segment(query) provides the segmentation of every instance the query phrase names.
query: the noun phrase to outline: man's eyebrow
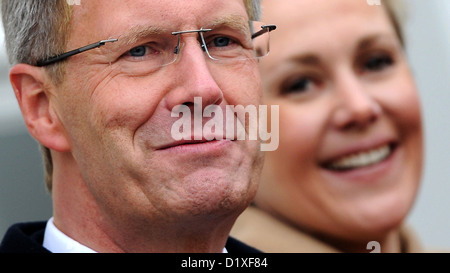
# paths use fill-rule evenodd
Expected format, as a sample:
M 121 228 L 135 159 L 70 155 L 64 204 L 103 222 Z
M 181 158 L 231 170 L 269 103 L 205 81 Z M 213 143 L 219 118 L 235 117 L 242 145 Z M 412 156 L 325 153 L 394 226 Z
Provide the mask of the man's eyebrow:
M 152 26 L 148 26 L 138 25 L 133 27 L 128 31 L 120 36 L 116 37 L 111 36 L 111 38 L 116 38 L 119 40 L 112 46 L 119 48 L 134 44 L 140 40 L 153 35 L 157 35 L 165 33 L 170 33 L 171 31 L 160 27 Z M 210 28 L 212 29 L 222 27 L 228 27 L 246 32 L 249 30 L 248 21 L 241 16 L 235 15 L 229 15 L 231 16 L 222 17 L 212 21 L 202 28 Z
M 219 18 L 214 20 L 204 27 L 207 28 L 213 29 L 221 27 L 228 27 L 246 32 L 248 32 L 249 28 L 248 20 L 243 18 L 242 16 L 236 15 L 230 15 L 228 16 Z
M 130 30 L 125 33 L 120 35 L 121 36 L 115 37 L 119 40 L 115 44 L 115 46 L 119 48 L 122 47 L 134 44 L 139 41 L 149 36 L 156 35 L 160 34 L 165 32 L 162 28 L 153 26 L 146 26 L 139 25 L 132 27 Z

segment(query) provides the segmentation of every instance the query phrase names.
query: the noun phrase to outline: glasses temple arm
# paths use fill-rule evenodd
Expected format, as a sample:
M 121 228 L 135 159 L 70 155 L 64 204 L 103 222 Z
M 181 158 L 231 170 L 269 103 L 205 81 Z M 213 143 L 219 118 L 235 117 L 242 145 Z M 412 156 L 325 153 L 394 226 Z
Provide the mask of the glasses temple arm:
M 256 38 L 266 32 L 266 30 L 267 28 L 269 33 L 270 32 L 276 29 L 276 25 L 265 25 L 260 27 L 263 28 L 259 31 L 253 34 L 251 38 L 253 39 Z
M 107 40 L 104 40 L 85 46 L 65 53 L 48 58 L 37 62 L 36 66 L 40 67 L 49 65 L 53 63 L 55 63 L 62 60 L 74 55 L 81 53 L 85 51 L 100 47 L 110 42 L 115 42 L 119 40 L 117 39 L 111 39 Z

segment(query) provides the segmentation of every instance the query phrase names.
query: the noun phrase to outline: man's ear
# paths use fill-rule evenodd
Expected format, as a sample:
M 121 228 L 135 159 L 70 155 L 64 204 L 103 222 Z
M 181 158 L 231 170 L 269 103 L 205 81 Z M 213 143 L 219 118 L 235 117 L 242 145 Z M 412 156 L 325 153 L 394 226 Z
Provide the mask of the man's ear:
M 31 135 L 41 144 L 49 149 L 62 152 L 70 150 L 70 143 L 67 137 L 63 126 L 56 112 L 50 99 L 50 92 L 49 88 L 54 87 L 53 83 L 43 68 L 32 66 L 25 64 L 18 64 L 10 69 L 10 80 L 22 113 L 26 127 Z

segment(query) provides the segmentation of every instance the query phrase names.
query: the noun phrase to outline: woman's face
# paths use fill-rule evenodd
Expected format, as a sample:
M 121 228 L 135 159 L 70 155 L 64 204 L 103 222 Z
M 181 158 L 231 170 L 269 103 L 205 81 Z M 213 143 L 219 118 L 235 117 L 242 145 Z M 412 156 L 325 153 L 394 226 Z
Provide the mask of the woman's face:
M 267 153 L 263 179 L 255 202 L 260 206 L 301 228 L 310 232 L 341 239 L 364 240 L 374 240 L 398 226 L 412 206 L 418 188 L 422 166 L 422 132 L 419 100 L 415 85 L 398 37 L 384 7 L 367 5 L 366 1 L 288 0 L 264 0 L 264 22 L 277 24 L 277 30 L 271 34 L 271 54 L 260 62 L 265 94 L 266 104 L 280 105 L 280 144 L 278 150 Z

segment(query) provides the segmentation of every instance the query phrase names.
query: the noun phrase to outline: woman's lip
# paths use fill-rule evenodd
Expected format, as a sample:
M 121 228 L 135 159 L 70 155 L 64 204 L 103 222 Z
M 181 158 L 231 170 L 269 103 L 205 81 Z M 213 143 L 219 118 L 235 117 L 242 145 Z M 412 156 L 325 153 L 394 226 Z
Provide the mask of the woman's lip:
M 386 160 L 393 153 L 395 149 L 395 145 L 391 144 L 386 144 L 379 147 L 373 149 L 367 150 L 341 157 L 322 165 L 322 167 L 329 170 L 342 172 L 357 169 L 368 167 L 378 164 Z
M 401 163 L 403 158 L 403 154 L 402 149 L 400 145 L 396 145 L 395 147 L 387 157 L 381 161 L 374 164 L 358 168 L 349 169 L 343 170 L 336 170 L 320 167 L 326 177 L 328 177 L 327 180 L 336 182 L 355 182 L 358 184 L 364 185 L 368 183 L 388 181 L 392 181 L 389 177 L 402 168 Z M 339 183 L 339 185 L 344 185 L 347 183 Z M 355 185 L 354 183 L 350 183 L 349 185 Z
M 331 165 L 335 162 L 350 157 L 354 155 L 365 153 L 378 149 L 382 148 L 383 146 L 387 146 L 393 151 L 397 145 L 397 141 L 391 140 L 384 140 L 386 141 L 381 141 L 369 143 L 357 144 L 343 148 L 339 151 L 335 152 L 334 155 L 329 156 L 324 160 L 319 160 L 319 165 L 326 168 L 326 167 Z

